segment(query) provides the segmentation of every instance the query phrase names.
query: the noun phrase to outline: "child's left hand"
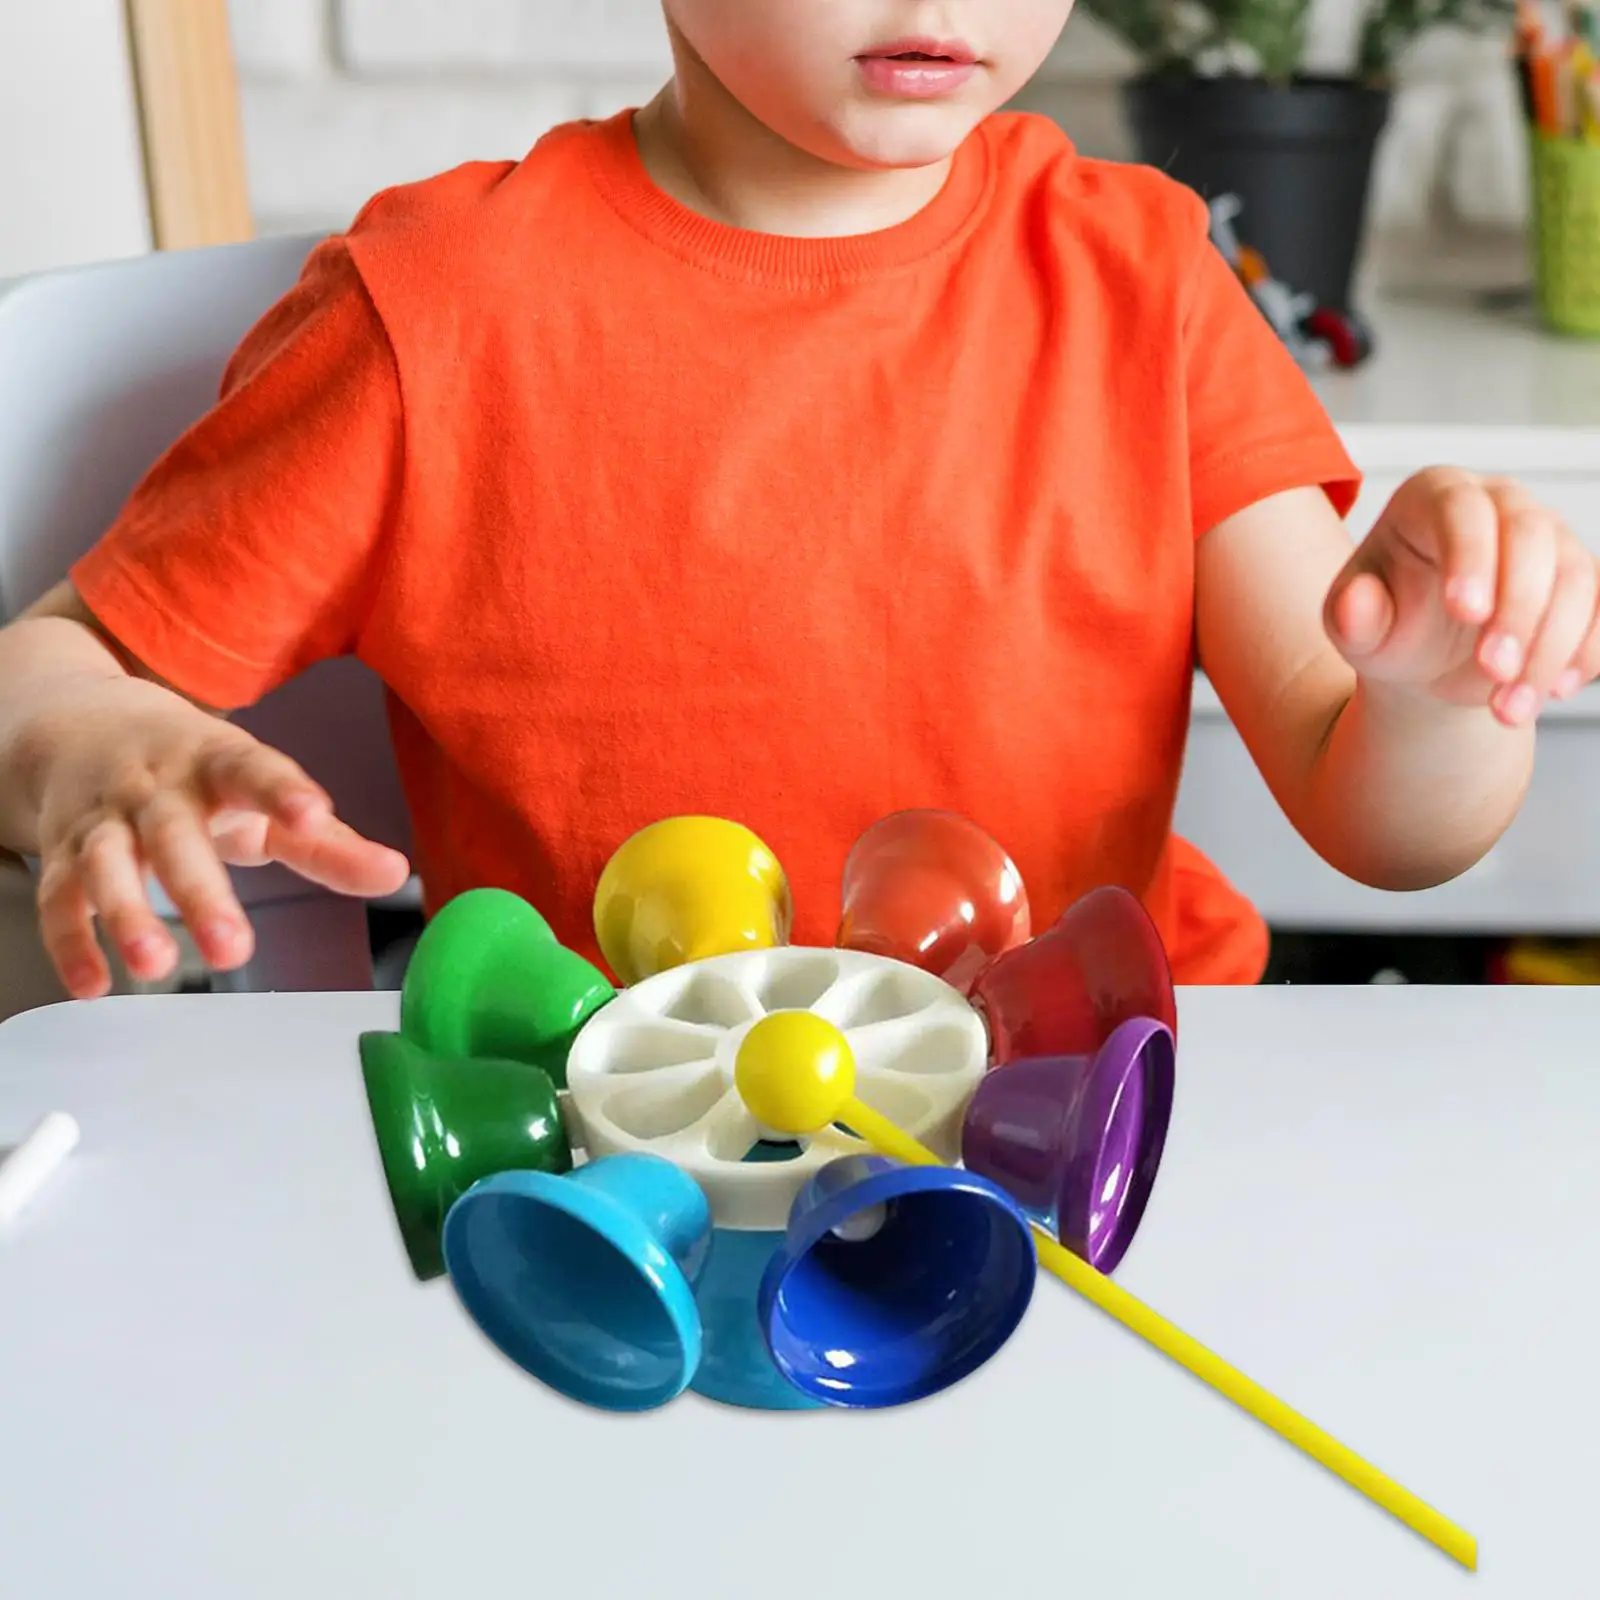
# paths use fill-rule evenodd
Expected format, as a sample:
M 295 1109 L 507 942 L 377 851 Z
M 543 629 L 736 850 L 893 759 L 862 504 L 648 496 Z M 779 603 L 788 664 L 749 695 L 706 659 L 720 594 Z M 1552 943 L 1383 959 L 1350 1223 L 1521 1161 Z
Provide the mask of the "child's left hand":
M 1600 579 L 1595 558 L 1558 516 L 1516 483 L 1453 469 L 1430 469 L 1404 483 L 1329 590 L 1323 617 L 1329 636 L 1344 657 L 1363 679 L 1428 695 L 1456 706 L 1487 706 L 1507 725 L 1523 725 L 1537 716 L 1549 698 L 1567 698 L 1600 673 Z

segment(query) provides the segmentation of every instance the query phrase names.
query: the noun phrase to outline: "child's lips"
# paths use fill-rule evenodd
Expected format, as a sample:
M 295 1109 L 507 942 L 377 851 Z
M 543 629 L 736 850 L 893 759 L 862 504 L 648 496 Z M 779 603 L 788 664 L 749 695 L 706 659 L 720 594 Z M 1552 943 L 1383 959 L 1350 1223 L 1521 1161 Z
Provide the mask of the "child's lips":
M 930 57 L 945 63 L 974 66 L 978 59 L 977 53 L 962 39 L 938 39 L 926 36 L 913 36 L 891 41 L 863 52 L 862 59 L 883 59 L 908 56 Z
M 964 85 L 975 72 L 978 62 L 977 54 L 964 42 L 923 39 L 906 39 L 876 47 L 857 58 L 868 86 L 882 93 L 908 98 L 929 98 L 950 93 Z

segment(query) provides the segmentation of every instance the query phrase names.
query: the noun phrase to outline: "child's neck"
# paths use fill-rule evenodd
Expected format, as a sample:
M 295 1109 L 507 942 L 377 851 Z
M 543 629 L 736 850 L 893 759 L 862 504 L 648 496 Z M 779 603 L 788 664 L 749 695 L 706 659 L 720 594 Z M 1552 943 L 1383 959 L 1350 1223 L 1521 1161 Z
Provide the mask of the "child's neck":
M 680 59 L 675 80 L 635 117 L 635 135 L 643 163 L 655 183 L 677 201 L 704 216 L 732 227 L 791 237 L 842 237 L 877 231 L 905 221 L 934 199 L 946 180 L 951 161 L 910 169 L 852 169 L 823 161 L 788 143 L 751 116 L 697 61 Z

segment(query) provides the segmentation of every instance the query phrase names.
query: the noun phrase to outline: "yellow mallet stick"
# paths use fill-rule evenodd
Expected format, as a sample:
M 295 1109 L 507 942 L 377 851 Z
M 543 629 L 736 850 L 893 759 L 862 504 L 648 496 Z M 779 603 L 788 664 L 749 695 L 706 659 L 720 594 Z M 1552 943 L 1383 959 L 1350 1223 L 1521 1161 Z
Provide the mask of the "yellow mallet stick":
M 1466 1567 L 1477 1570 L 1477 1540 L 1070 1251 L 1034 1223 L 1038 1263 L 1098 1307 Z M 808 1011 L 774 1012 L 754 1025 L 741 1046 L 736 1066 L 736 1087 L 749 1112 L 760 1124 L 786 1136 L 805 1136 L 841 1122 L 886 1156 L 909 1165 L 944 1165 L 936 1155 L 855 1097 L 855 1064 L 847 1039 L 834 1025 Z

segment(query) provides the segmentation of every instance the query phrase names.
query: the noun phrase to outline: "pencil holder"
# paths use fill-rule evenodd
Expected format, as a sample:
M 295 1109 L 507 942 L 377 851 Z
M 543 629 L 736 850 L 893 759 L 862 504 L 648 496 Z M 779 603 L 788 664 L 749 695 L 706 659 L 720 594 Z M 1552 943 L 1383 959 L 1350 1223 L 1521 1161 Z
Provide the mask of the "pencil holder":
M 1600 146 L 1573 139 L 1535 135 L 1532 150 L 1533 249 L 1539 309 L 1544 321 L 1554 332 L 1600 338 Z

